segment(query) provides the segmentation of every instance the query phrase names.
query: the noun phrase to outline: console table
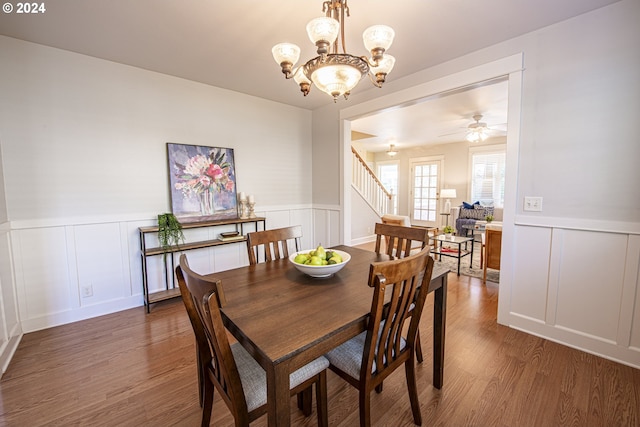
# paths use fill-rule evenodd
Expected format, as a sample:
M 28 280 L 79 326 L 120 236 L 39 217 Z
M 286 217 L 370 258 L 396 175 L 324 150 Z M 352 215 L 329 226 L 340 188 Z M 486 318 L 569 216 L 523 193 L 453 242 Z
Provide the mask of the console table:
M 189 242 L 168 248 L 166 251 L 160 247 L 147 247 L 146 236 L 158 232 L 158 226 L 139 227 L 141 262 L 142 260 L 142 277 L 144 297 L 144 301 L 147 313 L 149 313 L 151 304 L 180 296 L 180 291 L 175 282 L 175 263 L 173 255 L 175 252 L 179 252 L 236 243 L 241 243 L 245 244 L 246 240 L 244 229 L 244 224 L 254 224 L 254 229 L 249 231 L 259 231 L 258 225 L 262 222 L 262 230 L 266 230 L 266 218 L 261 217 L 242 219 L 238 218 L 223 220 L 205 221 L 182 224 L 183 230 L 188 229 L 208 227 L 216 227 L 228 225 L 235 225 L 235 229 L 241 234 L 240 238 L 226 241 L 215 239 L 203 241 Z M 167 258 L 164 259 L 165 271 L 165 289 L 160 291 L 150 293 L 148 284 L 147 263 L 147 257 L 166 254 L 170 255 L 171 266 L 170 275 L 167 269 Z

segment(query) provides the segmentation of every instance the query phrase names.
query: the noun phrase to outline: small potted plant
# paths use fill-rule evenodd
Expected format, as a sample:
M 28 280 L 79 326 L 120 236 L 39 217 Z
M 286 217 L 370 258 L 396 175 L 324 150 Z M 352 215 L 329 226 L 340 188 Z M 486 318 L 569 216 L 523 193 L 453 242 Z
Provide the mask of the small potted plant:
M 454 231 L 453 227 L 449 225 L 448 225 L 443 228 L 443 231 L 446 237 L 451 237 Z
M 488 223 L 492 222 L 494 218 L 492 215 L 487 215 L 485 218 L 485 219 L 487 222 Z
M 174 214 L 170 213 L 158 214 L 158 237 L 159 243 L 165 254 L 169 251 L 172 246 L 179 246 L 180 243 L 185 241 L 185 239 L 180 222 L 177 219 Z

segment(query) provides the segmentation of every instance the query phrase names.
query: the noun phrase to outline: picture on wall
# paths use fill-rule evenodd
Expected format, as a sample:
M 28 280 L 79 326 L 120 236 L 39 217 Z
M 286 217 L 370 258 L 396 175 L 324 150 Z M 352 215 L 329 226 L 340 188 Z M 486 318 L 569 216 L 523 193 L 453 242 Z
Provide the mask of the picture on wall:
M 167 143 L 167 148 L 170 184 L 170 193 L 173 213 L 181 223 L 227 219 L 238 218 L 237 206 L 236 177 L 234 159 L 234 150 L 229 148 L 214 147 Z

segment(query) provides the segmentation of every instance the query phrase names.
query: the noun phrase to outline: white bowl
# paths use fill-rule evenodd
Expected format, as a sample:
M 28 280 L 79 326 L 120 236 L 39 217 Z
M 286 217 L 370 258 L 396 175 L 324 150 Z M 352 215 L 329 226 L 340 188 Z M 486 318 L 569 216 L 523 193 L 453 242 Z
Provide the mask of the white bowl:
M 338 253 L 343 258 L 343 263 L 318 266 L 314 265 L 306 265 L 293 262 L 296 256 L 301 253 L 309 253 L 312 249 L 296 252 L 289 256 L 289 260 L 299 271 L 312 277 L 321 278 L 328 277 L 334 274 L 340 270 L 349 262 L 351 257 L 349 253 L 340 250 L 326 249 L 329 251 Z

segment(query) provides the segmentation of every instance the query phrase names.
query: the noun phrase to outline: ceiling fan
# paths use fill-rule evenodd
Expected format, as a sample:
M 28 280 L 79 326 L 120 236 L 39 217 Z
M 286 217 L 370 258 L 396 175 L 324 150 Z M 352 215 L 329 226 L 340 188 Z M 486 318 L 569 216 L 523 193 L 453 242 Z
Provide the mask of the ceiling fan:
M 494 126 L 490 127 L 485 122 L 481 122 L 483 115 L 479 114 L 475 114 L 473 117 L 474 122 L 470 124 L 466 127 L 466 139 L 470 142 L 481 142 L 485 140 L 490 136 L 493 131 L 502 132 L 504 134 L 505 130 Z M 442 137 L 451 135 L 459 133 L 460 131 L 456 132 L 440 135 Z M 497 125 L 495 126 L 503 126 L 507 124 Z
M 483 117 L 480 113 L 473 116 L 475 123 L 473 123 L 468 126 L 466 138 L 469 142 L 479 142 L 483 141 L 487 139 L 489 135 L 489 129 L 486 123 L 480 121 Z

